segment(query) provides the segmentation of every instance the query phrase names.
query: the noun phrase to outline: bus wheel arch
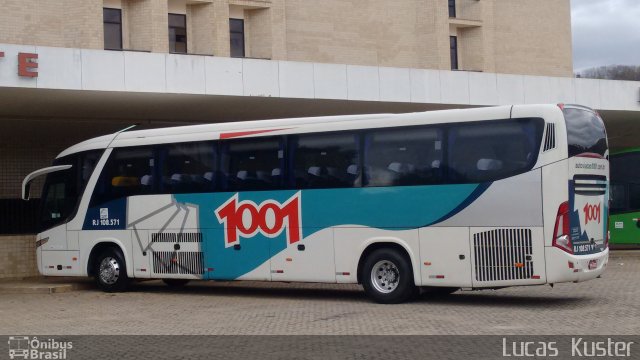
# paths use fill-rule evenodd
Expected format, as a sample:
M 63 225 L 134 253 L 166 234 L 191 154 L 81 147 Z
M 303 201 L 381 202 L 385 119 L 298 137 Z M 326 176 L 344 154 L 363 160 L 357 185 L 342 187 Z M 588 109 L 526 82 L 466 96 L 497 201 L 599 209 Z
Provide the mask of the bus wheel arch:
M 90 253 L 87 270 L 89 275 L 94 277 L 98 287 L 107 292 L 116 292 L 125 291 L 131 281 L 127 273 L 128 269 L 125 253 L 119 244 L 112 242 L 102 242 L 95 245 Z
M 115 242 L 109 241 L 103 241 L 94 245 L 92 249 L 88 258 L 87 265 L 87 274 L 90 276 L 96 276 L 95 272 L 97 257 L 109 248 L 118 249 L 124 256 L 124 252 L 122 246 Z
M 414 271 L 413 262 L 409 250 L 402 244 L 398 242 L 386 239 L 381 241 L 375 241 L 367 245 L 361 253 L 358 261 L 357 270 L 357 283 L 361 285 L 363 277 L 363 266 L 366 259 L 372 252 L 378 249 L 383 248 L 390 248 L 395 249 L 400 252 L 405 256 L 411 267 L 411 270 Z
M 400 303 L 409 300 L 419 293 L 419 289 L 416 285 L 415 279 L 414 268 L 409 253 L 405 247 L 398 243 L 394 242 L 377 242 L 367 246 L 361 255 L 358 265 L 357 275 L 359 283 L 363 285 L 365 292 L 370 298 L 376 302 L 385 304 Z

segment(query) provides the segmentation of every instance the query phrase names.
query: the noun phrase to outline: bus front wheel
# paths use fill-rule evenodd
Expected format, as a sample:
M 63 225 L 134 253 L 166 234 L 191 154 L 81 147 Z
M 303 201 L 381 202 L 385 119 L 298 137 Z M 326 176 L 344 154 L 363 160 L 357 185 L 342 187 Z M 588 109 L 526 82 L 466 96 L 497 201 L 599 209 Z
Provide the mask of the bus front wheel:
M 413 273 L 411 265 L 406 256 L 398 250 L 391 248 L 380 248 L 368 255 L 365 261 L 363 268 L 362 284 L 366 293 L 376 302 L 386 304 L 400 303 L 408 300 L 416 294 L 417 290 L 413 280 Z
M 107 292 L 118 292 L 125 291 L 128 285 L 130 280 L 127 275 L 126 265 L 122 254 L 119 249 L 109 248 L 103 251 L 98 257 L 95 262 L 96 266 L 95 271 L 96 282 L 99 288 Z

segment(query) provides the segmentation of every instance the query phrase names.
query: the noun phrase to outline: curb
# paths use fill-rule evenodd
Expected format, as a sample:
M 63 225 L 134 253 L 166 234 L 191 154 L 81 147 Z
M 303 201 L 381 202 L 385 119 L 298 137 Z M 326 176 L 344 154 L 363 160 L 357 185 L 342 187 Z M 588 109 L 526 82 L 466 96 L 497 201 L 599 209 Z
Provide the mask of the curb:
M 86 282 L 57 284 L 55 283 L 26 283 L 15 282 L 9 283 L 0 284 L 0 294 L 44 294 L 63 293 L 82 290 L 92 289 L 96 287 L 91 283 Z
M 610 260 L 611 259 L 640 259 L 640 251 L 638 250 L 612 250 L 609 255 Z

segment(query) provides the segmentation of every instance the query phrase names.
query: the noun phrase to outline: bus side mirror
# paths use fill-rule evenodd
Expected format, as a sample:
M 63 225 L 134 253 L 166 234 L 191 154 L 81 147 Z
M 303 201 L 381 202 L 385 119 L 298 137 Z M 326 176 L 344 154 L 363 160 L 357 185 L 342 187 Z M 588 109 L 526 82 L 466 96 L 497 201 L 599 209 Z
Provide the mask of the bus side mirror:
M 51 173 L 57 171 L 65 170 L 70 169 L 73 165 L 56 165 L 58 166 L 53 166 L 37 170 L 27 175 L 24 179 L 22 183 L 22 200 L 29 200 L 30 186 L 32 180 L 37 177 Z
M 30 198 L 30 190 L 31 182 L 29 182 L 24 186 L 23 190 L 22 199 L 26 201 L 28 201 Z

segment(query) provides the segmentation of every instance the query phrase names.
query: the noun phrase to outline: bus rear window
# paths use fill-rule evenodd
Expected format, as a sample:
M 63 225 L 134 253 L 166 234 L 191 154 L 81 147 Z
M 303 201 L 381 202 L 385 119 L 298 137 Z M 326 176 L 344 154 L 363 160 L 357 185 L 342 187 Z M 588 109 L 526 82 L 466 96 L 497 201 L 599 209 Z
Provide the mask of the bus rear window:
M 567 129 L 569 157 L 585 154 L 595 154 L 604 157 L 608 149 L 605 127 L 603 122 L 596 113 L 585 109 L 565 107 L 563 111 Z

